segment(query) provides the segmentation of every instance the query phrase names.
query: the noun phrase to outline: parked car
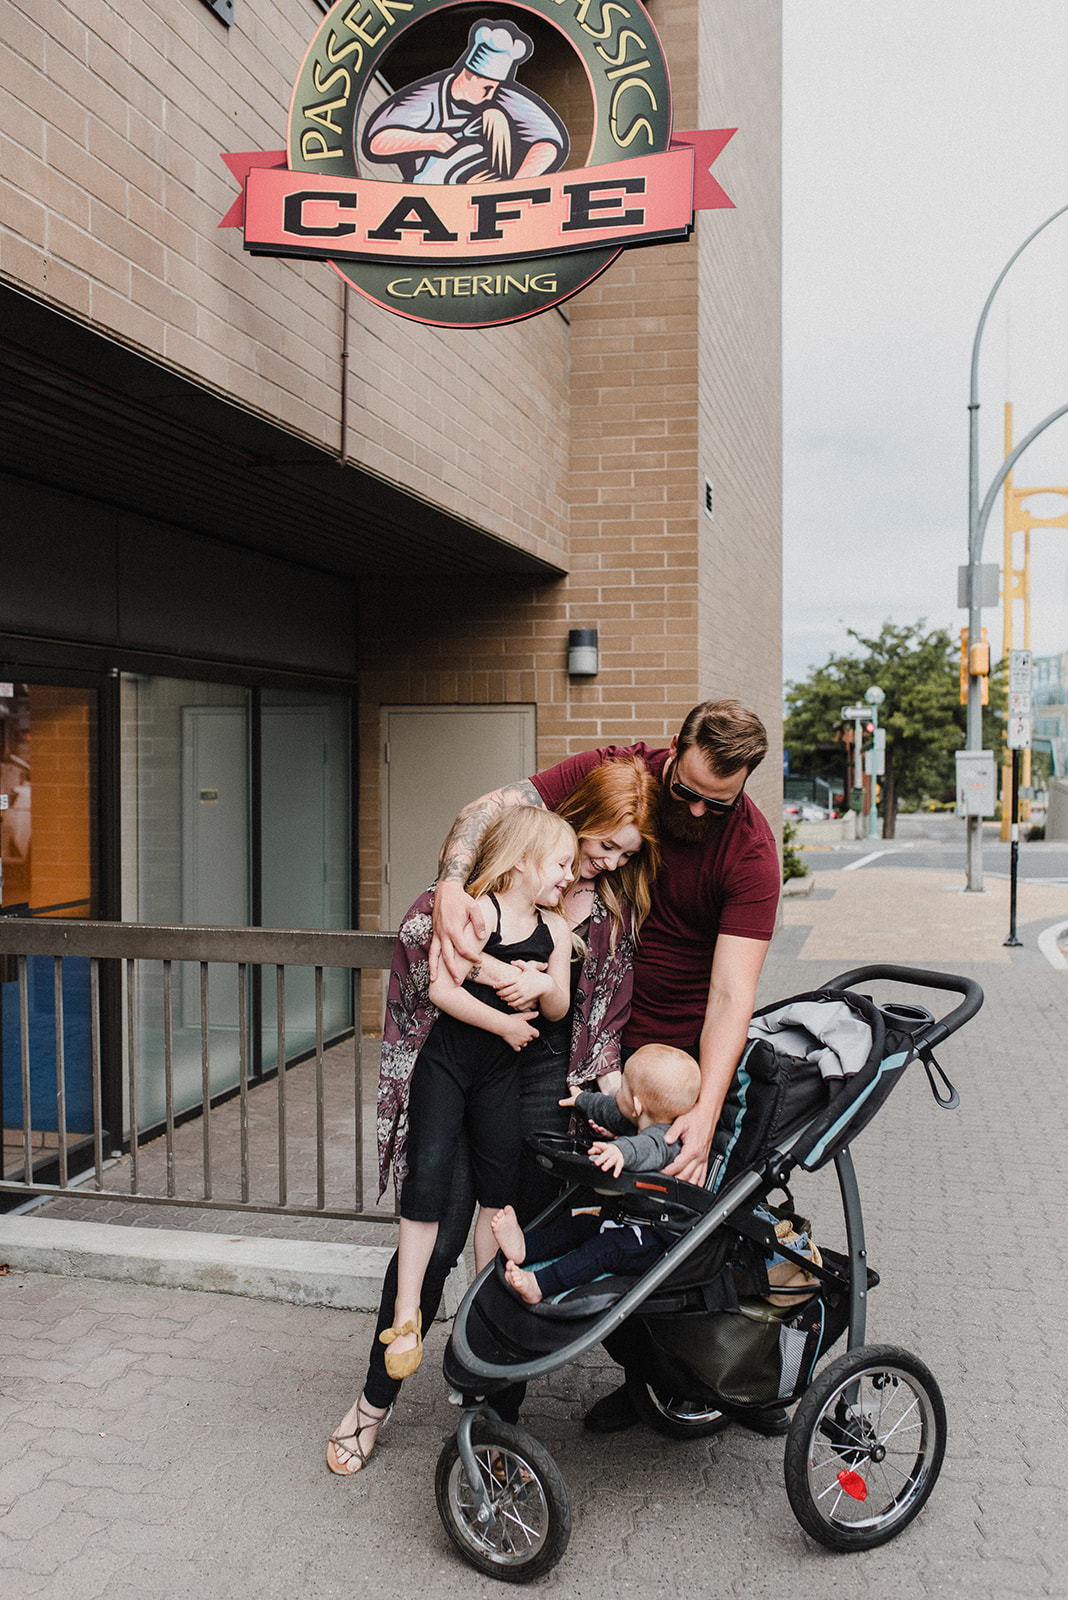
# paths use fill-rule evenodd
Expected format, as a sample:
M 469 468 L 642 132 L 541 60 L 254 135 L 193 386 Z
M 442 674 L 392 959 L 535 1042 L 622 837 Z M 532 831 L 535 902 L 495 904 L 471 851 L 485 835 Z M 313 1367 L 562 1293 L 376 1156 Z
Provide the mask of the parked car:
M 784 803 L 783 812 L 785 820 L 796 821 L 823 821 L 832 819 L 838 814 L 807 800 L 789 800 Z

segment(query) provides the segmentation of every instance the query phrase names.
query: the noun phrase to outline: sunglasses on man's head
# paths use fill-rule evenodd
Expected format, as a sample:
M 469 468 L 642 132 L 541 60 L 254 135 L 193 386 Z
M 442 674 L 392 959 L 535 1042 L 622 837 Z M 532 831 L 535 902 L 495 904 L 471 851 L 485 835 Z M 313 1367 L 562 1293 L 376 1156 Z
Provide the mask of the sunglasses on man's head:
M 712 812 L 727 813 L 734 809 L 742 791 L 731 800 L 727 801 L 701 794 L 681 782 L 675 777 L 671 777 L 670 786 L 672 794 L 679 799 L 687 803 L 701 803 Z

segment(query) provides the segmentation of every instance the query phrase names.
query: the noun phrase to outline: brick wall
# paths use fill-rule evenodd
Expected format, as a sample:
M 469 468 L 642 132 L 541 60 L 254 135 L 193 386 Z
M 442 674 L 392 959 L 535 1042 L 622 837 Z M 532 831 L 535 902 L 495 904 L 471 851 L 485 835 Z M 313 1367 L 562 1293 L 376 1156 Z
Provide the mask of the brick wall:
M 128 8 L 102 0 L 3 0 L 0 25 L 0 131 L 4 146 L 0 195 L 0 278 L 55 305 L 333 453 L 341 439 L 342 280 L 325 264 L 249 257 L 236 230 L 216 227 L 237 193 L 220 151 L 280 148 L 285 142 L 289 97 L 299 64 L 323 17 L 311 0 L 245 0 L 228 30 L 200 0 L 143 0 Z M 355 463 L 554 563 L 564 565 L 567 328 L 555 313 L 506 329 L 463 334 L 405 323 L 351 293 L 352 458 Z
M 537 703 L 539 765 L 601 741 L 666 740 L 697 698 L 735 692 L 764 716 L 777 747 L 780 729 L 779 0 L 650 0 L 672 71 L 676 128 L 739 126 L 715 170 L 738 209 L 701 214 L 690 242 L 627 252 L 565 309 L 507 328 L 458 333 L 405 322 L 352 295 L 348 453 L 353 462 L 566 571 L 558 582 L 427 588 L 416 570 L 398 584 L 364 584 L 361 595 L 361 921 L 377 925 L 381 885 L 379 727 L 382 704 Z M 325 265 L 246 257 L 238 231 L 216 228 L 236 191 L 218 152 L 282 146 L 291 82 L 322 15 L 310 0 L 243 0 L 228 31 L 199 0 L 139 0 L 135 9 L 97 0 L 2 0 L 0 276 L 332 452 L 341 442 L 342 283 Z M 570 680 L 565 667 L 566 634 L 577 625 L 600 629 L 601 671 L 594 680 Z M 589 95 L 575 70 L 558 84 L 581 145 Z M 778 820 L 780 764 L 775 753 L 752 783 L 757 801 Z M 715 486 L 715 520 L 703 512 L 705 475 Z
M 766 719 L 773 750 L 749 787 L 777 829 L 781 811 L 779 141 L 779 9 L 776 0 L 661 0 L 650 8 L 671 63 L 676 128 L 740 126 L 715 169 L 738 209 L 704 214 L 689 243 L 625 253 L 592 285 L 570 302 L 567 509 L 570 572 L 561 582 L 530 588 L 458 590 L 365 586 L 361 607 L 361 922 L 376 927 L 380 904 L 380 708 L 382 704 L 536 702 L 539 767 L 596 744 L 644 738 L 665 743 L 698 698 L 735 693 Z M 602 670 L 593 680 L 570 680 L 565 663 L 567 630 L 581 625 L 599 628 Z M 716 484 L 715 519 L 704 512 L 704 474 Z
M 699 8 L 700 127 L 738 127 L 715 169 L 738 208 L 729 214 L 706 213 L 698 218 L 700 353 L 698 495 L 703 497 L 706 475 L 713 485 L 714 519 L 700 515 L 700 624 L 698 680 L 702 693 L 730 693 L 761 712 L 772 744 L 766 761 L 750 781 L 750 791 L 778 831 L 781 825 L 781 224 L 781 47 L 778 0 L 719 0 Z

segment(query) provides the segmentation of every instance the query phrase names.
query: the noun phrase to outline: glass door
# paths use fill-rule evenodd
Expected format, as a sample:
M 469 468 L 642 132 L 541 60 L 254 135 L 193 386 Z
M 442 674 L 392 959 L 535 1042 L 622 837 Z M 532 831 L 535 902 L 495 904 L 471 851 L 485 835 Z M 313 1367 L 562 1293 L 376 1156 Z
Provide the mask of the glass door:
M 120 685 L 122 772 L 122 919 L 152 923 L 243 927 L 251 923 L 250 880 L 249 691 L 242 686 L 124 673 Z M 139 1120 L 143 1128 L 162 1122 L 166 1114 L 163 975 L 159 962 L 138 963 L 136 997 Z M 199 965 L 185 962 L 176 971 L 173 1025 L 174 1110 L 181 1115 L 203 1101 Z M 230 1091 L 239 1080 L 239 1003 L 237 967 L 212 965 L 208 996 L 211 1095 Z
M 260 921 L 263 926 L 300 929 L 343 929 L 351 926 L 350 704 L 347 697 L 264 689 L 260 699 Z M 315 1047 L 314 972 L 303 968 L 286 975 L 286 1054 L 291 1058 Z M 337 1035 L 352 1025 L 351 981 L 344 971 L 326 970 L 323 987 L 323 1035 Z M 277 1065 L 276 999 L 264 993 L 261 1032 L 263 1067 Z
M 127 674 L 120 682 L 122 770 L 122 916 L 131 922 L 334 930 L 351 926 L 350 697 Z M 157 962 L 139 965 L 137 996 L 139 1121 L 146 1128 L 165 1118 L 162 975 Z M 173 1071 L 175 1111 L 194 1112 L 203 1099 L 199 966 L 184 963 L 174 1004 Z M 211 964 L 208 997 L 211 1095 L 233 1091 L 240 1073 L 238 968 Z M 284 1028 L 287 1060 L 306 1053 L 315 1043 L 314 975 L 311 970 L 291 969 L 286 974 Z M 272 980 L 250 984 L 251 1072 L 258 1075 L 277 1066 L 277 990 Z M 351 984 L 344 972 L 324 973 L 324 1028 L 328 1038 L 352 1026 Z
M 98 915 L 97 802 L 98 690 L 54 683 L 0 681 L 0 910 L 4 915 L 88 919 Z M 30 1070 L 30 1122 L 35 1152 L 55 1151 L 58 1141 L 54 978 L 52 958 L 28 958 Z M 87 1136 L 92 1127 L 88 960 L 69 958 L 63 962 L 63 1005 L 67 1142 Z M 13 960 L 0 970 L 0 1049 L 5 1175 L 21 1167 L 26 1107 L 23 1103 L 17 969 Z

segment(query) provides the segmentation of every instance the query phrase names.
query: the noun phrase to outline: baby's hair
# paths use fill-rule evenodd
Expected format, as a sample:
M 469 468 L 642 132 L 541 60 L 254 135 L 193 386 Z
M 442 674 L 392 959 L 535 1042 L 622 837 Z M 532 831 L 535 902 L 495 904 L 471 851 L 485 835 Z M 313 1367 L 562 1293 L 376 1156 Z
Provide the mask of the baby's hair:
M 555 849 L 566 848 L 572 852 L 572 875 L 577 872 L 578 840 L 570 824 L 555 813 L 535 806 L 508 806 L 489 826 L 484 835 L 466 885 L 468 893 L 475 898 L 488 893 L 505 892 L 511 887 L 513 869 L 520 857 L 527 855 L 540 866 Z
M 646 1114 L 658 1122 L 669 1123 L 692 1109 L 700 1093 L 701 1079 L 699 1066 L 692 1056 L 678 1048 L 660 1044 L 649 1044 L 637 1049 L 625 1064 L 624 1071 L 631 1093 L 639 1099 Z

